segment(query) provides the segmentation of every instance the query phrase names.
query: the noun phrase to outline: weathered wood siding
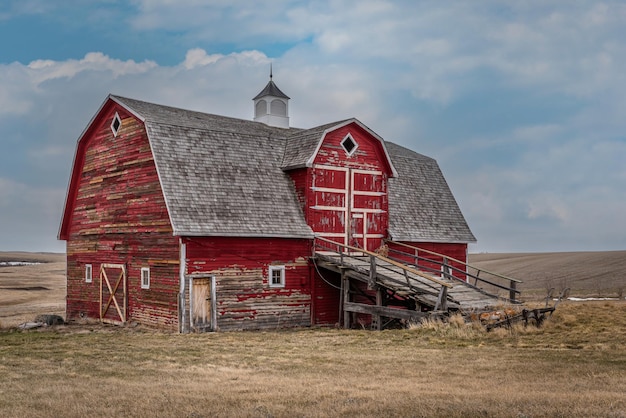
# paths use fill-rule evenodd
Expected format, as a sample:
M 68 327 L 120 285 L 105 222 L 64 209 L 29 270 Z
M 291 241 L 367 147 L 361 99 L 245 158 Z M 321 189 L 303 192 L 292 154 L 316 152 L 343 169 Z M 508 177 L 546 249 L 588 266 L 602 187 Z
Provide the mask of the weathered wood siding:
M 322 237 L 341 243 L 373 250 L 379 247 L 388 233 L 388 206 L 387 183 L 391 170 L 380 142 L 356 124 L 352 123 L 329 133 L 325 137 L 315 158 L 308 182 L 306 201 L 306 219 L 312 229 Z M 340 143 L 349 135 L 357 146 L 350 156 Z
M 291 177 L 293 181 L 296 192 L 296 195 L 299 202 L 306 219 L 308 215 L 308 211 L 306 207 L 307 199 L 307 191 L 311 185 L 310 169 L 306 168 L 302 168 L 300 169 L 292 170 L 288 173 Z
M 142 123 L 119 107 L 110 105 L 102 110 L 98 120 L 94 121 L 95 128 L 82 138 L 76 158 L 74 170 L 75 182 L 69 195 L 75 198 L 70 200 L 71 221 L 65 233 L 67 241 L 67 319 L 83 317 L 99 318 L 100 267 L 103 263 L 122 264 L 127 268 L 128 320 L 175 329 L 177 328 L 177 307 L 179 248 L 178 239 L 172 236 L 172 230 L 147 137 Z M 150 289 L 141 289 L 141 267 L 150 267 Z M 110 127 L 116 110 L 123 122 L 118 134 L 115 138 Z M 85 283 L 85 264 L 93 265 L 93 283 Z
M 379 170 L 389 174 L 391 170 L 388 163 L 380 142 L 355 123 L 353 123 L 330 132 L 326 135 L 314 161 L 315 164 L 361 169 Z M 357 149 L 348 157 L 341 144 L 342 141 L 349 133 L 358 145 Z
M 201 272 L 216 275 L 217 329 L 221 331 L 294 327 L 311 325 L 311 287 L 309 258 L 312 250 L 312 241 L 304 239 L 209 237 L 185 238 L 186 248 L 186 269 L 188 274 Z M 268 273 L 270 265 L 285 265 L 285 287 L 270 287 Z
M 320 270 L 322 277 L 314 269 L 313 274 L 315 278 L 314 282 L 313 297 L 313 320 L 315 325 L 334 325 L 339 322 L 340 292 L 341 283 L 341 279 L 339 274 L 326 270 Z

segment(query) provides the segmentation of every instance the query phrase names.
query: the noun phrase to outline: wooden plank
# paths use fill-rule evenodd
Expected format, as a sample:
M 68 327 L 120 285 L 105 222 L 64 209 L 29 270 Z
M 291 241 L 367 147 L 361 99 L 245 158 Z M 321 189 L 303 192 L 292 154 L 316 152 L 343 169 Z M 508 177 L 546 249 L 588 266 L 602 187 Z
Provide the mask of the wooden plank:
M 378 315 L 391 318 L 407 320 L 419 320 L 428 317 L 429 313 L 387 307 L 363 304 L 359 303 L 349 302 L 344 304 L 344 308 L 346 311 L 365 314 Z

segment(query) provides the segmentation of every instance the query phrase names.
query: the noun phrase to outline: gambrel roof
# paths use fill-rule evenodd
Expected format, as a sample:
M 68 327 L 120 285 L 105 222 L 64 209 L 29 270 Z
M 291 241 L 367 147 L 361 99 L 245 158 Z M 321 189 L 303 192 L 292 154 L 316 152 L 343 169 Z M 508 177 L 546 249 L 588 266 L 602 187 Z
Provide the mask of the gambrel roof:
M 352 123 L 365 130 L 380 143 L 390 168 L 389 188 L 389 232 L 393 240 L 437 242 L 475 242 L 474 238 L 435 160 L 384 140 L 356 119 L 348 119 L 304 130 L 293 128 L 286 129 L 271 127 L 262 123 L 180 109 L 112 95 L 101 106 L 113 101 L 124 108 L 144 123 L 174 233 L 178 236 L 222 236 L 310 238 L 314 236 L 304 217 L 288 170 L 310 166 L 326 134 Z M 63 237 L 71 197 L 69 192 L 59 237 Z M 94 122 L 96 115 L 79 139 L 79 144 Z
M 116 96 L 110 98 L 141 119 L 145 124 L 175 236 L 219 236 L 312 237 L 313 233 L 305 220 L 296 197 L 294 186 L 288 174 L 280 168 L 284 151 L 286 129 L 273 128 L 261 123 L 167 107 Z
M 389 224 L 389 232 L 393 240 L 400 241 L 425 242 L 452 242 L 467 243 L 476 241 L 438 165 L 435 160 L 393 143 L 387 142 L 387 148 L 398 171 L 398 176 L 388 180 Z

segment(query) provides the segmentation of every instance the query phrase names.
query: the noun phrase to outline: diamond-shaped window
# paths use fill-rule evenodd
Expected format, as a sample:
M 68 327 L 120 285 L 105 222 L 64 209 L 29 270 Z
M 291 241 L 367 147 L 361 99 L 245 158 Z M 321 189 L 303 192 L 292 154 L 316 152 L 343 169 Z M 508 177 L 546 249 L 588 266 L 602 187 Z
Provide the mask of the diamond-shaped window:
M 342 140 L 341 145 L 346 152 L 349 156 L 353 154 L 358 147 L 358 145 L 351 136 L 349 134 Z
M 120 128 L 121 128 L 122 122 L 118 114 L 116 113 L 111 124 L 111 129 L 115 137 L 118 133 Z

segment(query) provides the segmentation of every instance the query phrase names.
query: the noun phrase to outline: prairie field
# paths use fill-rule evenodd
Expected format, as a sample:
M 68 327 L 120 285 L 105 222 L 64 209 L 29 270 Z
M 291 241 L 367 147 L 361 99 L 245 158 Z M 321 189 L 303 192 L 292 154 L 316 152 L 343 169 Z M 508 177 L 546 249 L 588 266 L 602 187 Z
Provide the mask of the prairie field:
M 161 332 L 139 326 L 119 327 L 90 323 L 67 325 L 23 331 L 13 328 L 18 317 L 30 321 L 39 313 L 63 313 L 64 285 L 62 255 L 44 254 L 24 261 L 35 261 L 44 256 L 49 263 L 29 266 L 0 267 L 0 336 L 0 417 L 81 417 L 85 416 L 184 417 L 241 416 L 245 417 L 340 416 L 457 417 L 478 416 L 529 417 L 626 417 L 626 301 L 562 302 L 552 317 L 540 328 L 518 326 L 486 332 L 482 327 L 455 319 L 446 324 L 432 322 L 402 330 L 370 331 L 323 328 L 181 335 Z M 582 294 L 597 293 L 597 289 L 580 288 Z M 23 312 L 13 316 L 11 306 Z M 579 283 L 571 276 L 571 284 Z

